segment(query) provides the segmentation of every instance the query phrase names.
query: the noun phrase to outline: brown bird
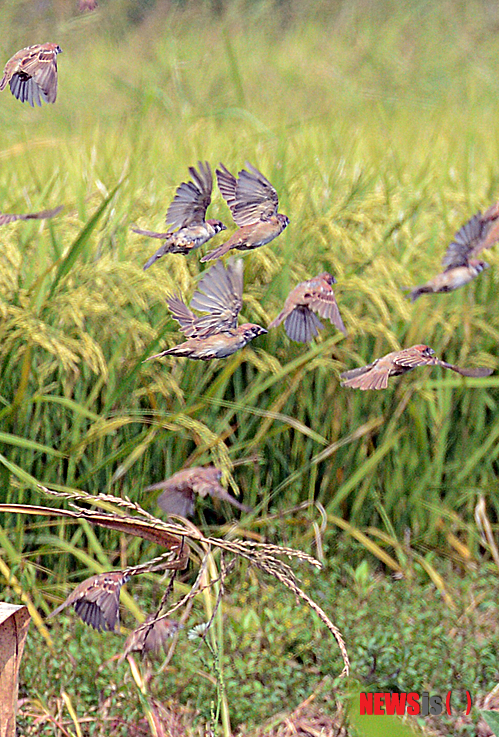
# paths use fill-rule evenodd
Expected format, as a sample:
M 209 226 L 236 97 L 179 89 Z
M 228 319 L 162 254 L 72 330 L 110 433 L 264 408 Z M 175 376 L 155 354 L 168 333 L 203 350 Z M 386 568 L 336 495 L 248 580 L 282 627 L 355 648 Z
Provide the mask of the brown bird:
M 44 219 L 53 217 L 59 213 L 63 209 L 63 205 L 51 210 L 46 210 L 35 213 L 21 214 L 0 214 L 0 226 L 19 220 L 40 219 Z
M 132 652 L 139 652 L 143 654 L 160 650 L 160 648 L 165 646 L 168 639 L 173 637 L 181 626 L 178 621 L 165 618 L 158 619 L 156 613 L 147 616 L 143 623 L 132 632 L 125 642 L 123 652 L 121 658 L 122 659 Z
M 411 290 L 409 297 L 414 302 L 422 293 L 432 293 L 452 291 L 468 283 L 490 265 L 486 262 L 475 258 L 482 250 L 492 247 L 499 239 L 499 201 L 490 207 L 484 214 L 478 212 L 466 223 L 457 232 L 447 249 L 442 260 L 442 264 L 445 268 L 444 272 L 439 274 L 430 281 Z
M 334 293 L 331 287 L 337 280 L 327 272 L 323 272 L 316 277 L 298 284 L 290 293 L 286 299 L 283 309 L 267 328 L 272 329 L 285 321 L 285 330 L 290 339 L 302 343 L 308 342 L 318 335 L 318 331 L 324 327 L 314 313 L 316 313 L 321 317 L 327 319 L 346 335 L 346 329 L 341 318 Z
M 66 607 L 72 605 L 82 621 L 99 631 L 114 631 L 119 621 L 119 600 L 121 587 L 129 580 L 131 574 L 121 571 L 114 571 L 92 576 L 80 583 L 61 605 L 48 616 L 52 617 L 58 614 Z
M 243 264 L 241 259 L 236 260 L 230 259 L 226 269 L 221 261 L 205 272 L 191 301 L 191 308 L 207 313 L 198 318 L 177 294 L 167 299 L 167 304 L 175 320 L 179 322 L 181 332 L 189 338 L 184 343 L 145 359 L 149 360 L 167 355 L 174 355 L 199 360 L 208 360 L 228 357 L 240 349 L 257 336 L 268 332 L 262 326 L 248 323 L 238 326 L 237 322 L 239 313 L 242 307 L 243 279 Z
M 208 495 L 228 502 L 240 510 L 246 512 L 252 512 L 251 508 L 242 504 L 228 493 L 220 483 L 222 472 L 214 466 L 197 467 L 181 470 L 168 479 L 148 487 L 144 491 L 152 491 L 158 489 L 163 489 L 163 493 L 158 497 L 157 502 L 161 509 L 168 514 L 174 514 L 186 517 L 191 516 L 194 512 L 194 497 L 196 493 L 203 498 Z
M 182 182 L 176 191 L 175 197 L 169 207 L 165 222 L 171 226 L 166 233 L 161 233 L 133 228 L 133 232 L 150 237 L 165 239 L 165 242 L 144 265 L 143 270 L 147 269 L 157 260 L 167 253 L 187 254 L 192 250 L 204 244 L 221 231 L 226 230 L 226 226 L 221 221 L 213 219 L 205 220 L 206 211 L 210 203 L 213 183 L 212 173 L 208 162 L 198 162 L 199 173 L 193 166 L 188 168 L 194 182 Z
M 383 389 L 387 388 L 389 377 L 403 374 L 419 366 L 436 365 L 446 368 L 468 377 L 482 377 L 489 376 L 494 370 L 483 367 L 471 368 L 462 368 L 443 361 L 437 358 L 433 349 L 425 345 L 416 345 L 409 348 L 390 353 L 365 366 L 344 372 L 340 375 L 343 386 L 364 390 L 373 389 Z
M 278 208 L 278 196 L 274 186 L 254 167 L 247 163 L 248 170 L 239 171 L 237 180 L 224 165 L 220 163 L 220 169 L 216 170 L 217 179 L 219 188 L 231 211 L 235 222 L 240 227 L 229 240 L 203 257 L 201 262 L 217 259 L 224 255 L 231 249 L 248 250 L 255 249 L 268 243 L 278 236 L 290 224 L 287 216 L 277 212 Z
M 3 77 L 0 82 L 0 92 L 9 83 L 12 94 L 22 102 L 28 101 L 33 108 L 36 102 L 40 107 L 42 101 L 49 103 L 55 103 L 57 95 L 57 55 L 62 51 L 58 44 L 52 43 L 34 45 L 20 50 L 10 58 L 4 69 Z

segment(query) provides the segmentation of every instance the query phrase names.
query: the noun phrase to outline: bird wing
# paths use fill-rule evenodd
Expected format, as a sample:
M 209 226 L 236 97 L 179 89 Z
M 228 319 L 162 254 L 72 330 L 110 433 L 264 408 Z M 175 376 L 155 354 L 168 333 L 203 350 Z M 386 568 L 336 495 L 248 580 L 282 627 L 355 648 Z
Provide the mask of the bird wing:
M 167 305 L 174 319 L 179 323 L 181 332 L 188 337 L 198 337 L 197 317 L 182 300 L 179 295 L 173 295 L 166 298 Z
M 169 207 L 165 222 L 171 226 L 171 230 L 188 226 L 192 224 L 199 224 L 204 222 L 207 209 L 211 201 L 211 195 L 213 183 L 212 173 L 208 163 L 199 161 L 198 166 L 199 172 L 193 167 L 188 168 L 194 182 L 182 182 L 176 191 L 175 197 Z
M 238 316 L 242 306 L 243 280 L 243 260 L 230 258 L 226 269 L 222 261 L 217 261 L 203 276 L 192 298 L 190 306 L 194 309 L 207 312 L 207 315 L 196 318 L 196 328 L 206 335 L 236 328 Z
M 392 360 L 394 367 L 400 367 L 409 370 L 416 367 L 435 363 L 435 359 L 434 356 L 425 356 L 414 346 L 395 353 L 393 356 Z
M 21 58 L 19 63 L 16 68 L 14 74 L 18 75 L 22 79 L 26 77 L 31 77 L 39 88 L 43 98 L 47 102 L 54 103 L 57 95 L 57 54 L 54 50 L 45 48 L 44 46 L 34 46 Z
M 93 576 L 79 584 L 61 605 L 51 613 L 50 617 L 54 616 L 71 604 L 82 621 L 98 630 L 113 631 L 119 619 L 119 600 L 121 587 L 129 579 L 129 575 L 120 571 L 110 572 Z
M 252 509 L 242 504 L 228 493 L 216 480 L 209 480 L 204 478 L 200 478 L 194 480 L 192 487 L 194 492 L 198 494 L 202 497 L 208 495 L 222 500 L 228 502 L 242 511 L 248 512 Z
M 35 213 L 21 214 L 0 214 L 0 226 L 19 220 L 39 219 L 43 219 L 50 218 L 58 214 L 63 208 L 63 205 L 51 210 L 46 210 Z
M 499 237 L 497 234 L 493 242 L 487 242 L 487 237 L 495 221 L 488 218 L 479 211 L 459 229 L 447 249 L 442 260 L 442 264 L 447 270 L 460 266 L 468 266 L 469 259 L 477 254 L 485 247 L 489 247 L 495 243 Z
M 472 255 L 475 256 L 482 250 L 490 248 L 498 242 L 499 238 L 499 202 L 496 202 L 485 212 L 483 218 L 487 226 L 487 230 L 480 247 L 475 249 Z
M 193 493 L 189 490 L 179 491 L 173 483 L 171 488 L 168 488 L 158 497 L 157 502 L 158 506 L 167 514 L 175 514 L 183 517 L 187 517 L 192 515 L 194 511 Z
M 346 334 L 346 329 L 341 317 L 335 296 L 333 292 L 320 290 L 313 295 L 308 302 L 309 309 L 310 309 L 317 313 L 322 318 L 327 319 L 341 331 Z
M 267 220 L 271 217 L 276 215 L 278 207 L 278 196 L 276 190 L 263 174 L 251 165 L 247 164 L 248 169 L 244 169 L 239 172 L 237 180 L 222 164 L 223 171 L 217 170 L 217 178 L 219 187 L 231 210 L 234 220 L 239 227 L 253 224 L 261 220 Z
M 145 620 L 130 634 L 125 643 L 121 657 L 122 659 L 132 652 L 138 652 L 145 653 L 153 651 L 157 651 L 164 646 L 168 638 L 173 637 L 181 625 L 177 621 L 159 617 L 157 612 L 147 616 Z
M 237 179 L 227 168 L 224 164 L 220 163 L 220 168 L 216 169 L 216 174 L 218 186 L 223 197 L 226 201 L 231 211 L 236 201 L 236 195 Z

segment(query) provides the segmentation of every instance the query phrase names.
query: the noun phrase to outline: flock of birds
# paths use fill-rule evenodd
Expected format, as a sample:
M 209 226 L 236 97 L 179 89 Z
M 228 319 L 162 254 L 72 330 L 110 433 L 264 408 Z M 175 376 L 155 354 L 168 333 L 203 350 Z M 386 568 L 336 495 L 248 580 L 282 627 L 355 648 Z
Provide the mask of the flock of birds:
M 243 302 L 243 260 L 230 258 L 226 266 L 219 259 L 233 250 L 246 251 L 264 246 L 279 236 L 289 224 L 288 216 L 278 212 L 278 194 L 268 179 L 250 163 L 235 176 L 222 163 L 216 171 L 218 187 L 230 210 L 237 229 L 228 240 L 202 257 L 201 262 L 217 261 L 204 272 L 189 307 L 177 293 L 165 301 L 187 340 L 146 360 L 172 355 L 198 360 L 227 358 L 257 337 L 283 324 L 290 340 L 305 343 L 311 341 L 324 327 L 319 318 L 330 321 L 340 332 L 346 333 L 332 286 L 337 282 L 330 273 L 324 272 L 297 285 L 287 297 L 282 310 L 267 327 L 249 323 L 238 325 L 238 318 Z M 163 240 L 162 246 L 145 262 L 144 271 L 167 254 L 188 255 L 228 228 L 220 220 L 206 219 L 213 188 L 213 176 L 208 162 L 198 162 L 198 167 L 189 167 L 191 180 L 179 185 L 166 216 L 167 231 L 162 233 L 134 228 L 137 234 Z M 467 284 L 489 265 L 475 257 L 499 241 L 499 201 L 484 213 L 478 212 L 456 233 L 443 258 L 444 271 L 426 283 L 411 290 L 409 297 L 414 301 L 426 293 L 448 292 Z M 46 43 L 19 50 L 7 63 L 0 84 L 0 91 L 8 85 L 16 98 L 33 106 L 55 102 L 57 95 L 57 56 L 62 50 L 56 43 Z M 440 366 L 468 377 L 485 377 L 493 372 L 486 367 L 464 368 L 439 360 L 427 345 L 416 345 L 384 356 L 366 365 L 343 372 L 341 378 L 344 386 L 363 390 L 387 388 L 389 377 L 403 374 L 419 366 Z M 94 576 L 82 582 L 53 614 L 72 604 L 83 621 L 97 629 L 114 630 L 118 621 L 119 591 L 136 569 L 127 569 Z M 157 503 L 166 513 L 190 516 L 193 511 L 195 494 L 215 496 L 246 512 L 251 510 L 232 497 L 220 484 L 221 471 L 212 466 L 183 469 L 167 480 L 151 486 L 147 490 L 163 489 Z M 60 213 L 60 208 L 19 215 L 0 214 L 0 225 L 19 220 L 48 218 Z M 147 649 L 146 637 L 159 637 L 160 620 L 151 619 L 151 626 L 137 630 L 134 637 L 143 639 L 142 650 Z M 80 0 L 80 9 L 95 9 L 96 0 Z
M 243 260 L 230 259 L 226 267 L 219 261 L 203 275 L 188 307 L 179 295 L 168 296 L 167 306 L 188 340 L 149 358 L 171 355 L 198 360 L 227 358 L 268 329 L 252 323 L 238 324 L 238 317 L 242 308 L 243 278 Z M 278 211 L 278 194 L 268 179 L 250 163 L 235 176 L 221 163 L 216 172 L 218 186 L 238 228 L 228 240 L 202 257 L 201 262 L 216 260 L 233 250 L 247 251 L 264 246 L 279 236 L 289 224 L 289 218 Z M 214 179 L 208 162 L 198 162 L 198 169 L 189 167 L 192 180 L 180 183 L 166 216 L 167 231 L 162 233 L 134 228 L 135 233 L 163 240 L 163 245 L 146 261 L 145 270 L 166 254 L 188 254 L 206 243 L 227 227 L 219 220 L 205 218 L 211 200 Z M 487 267 L 487 263 L 476 258 L 480 251 L 489 248 L 499 240 L 499 202 L 483 213 L 477 213 L 457 232 L 443 259 L 444 271 L 426 283 L 413 289 L 409 296 L 414 302 L 421 294 L 451 291 L 468 283 Z M 346 334 L 332 286 L 336 281 L 329 272 L 324 272 L 297 285 L 287 297 L 283 309 L 267 328 L 272 329 L 283 323 L 290 340 L 309 343 L 323 327 L 318 317 L 329 320 L 336 328 Z M 19 51 L 7 62 L 0 84 L 1 91 L 9 84 L 12 94 L 22 102 L 27 101 L 33 106 L 42 102 L 54 103 L 57 96 L 57 56 L 62 50 L 57 44 L 49 43 L 27 47 Z M 422 365 L 440 365 L 464 376 L 483 377 L 493 373 L 488 367 L 464 368 L 439 360 L 427 345 L 416 345 L 409 348 L 390 353 L 364 366 L 343 372 L 340 376 L 344 386 L 363 390 L 387 388 L 389 376 L 397 376 Z M 53 217 L 61 208 L 23 215 L 0 215 L 0 224 L 20 219 Z

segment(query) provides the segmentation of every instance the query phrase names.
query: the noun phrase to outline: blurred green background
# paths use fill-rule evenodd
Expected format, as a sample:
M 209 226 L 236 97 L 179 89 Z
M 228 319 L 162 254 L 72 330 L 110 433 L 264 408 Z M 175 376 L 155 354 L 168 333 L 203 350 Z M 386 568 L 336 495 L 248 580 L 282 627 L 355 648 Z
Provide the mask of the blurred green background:
M 60 43 L 58 103 L 33 110 L 6 91 L 0 96 L 0 212 L 20 212 L 65 205 L 64 213 L 51 221 L 18 223 L 2 228 L 0 260 L 0 495 L 4 501 L 46 503 L 32 483 L 128 495 L 154 513 L 154 496 L 141 490 L 189 464 L 221 463 L 227 480 L 258 513 L 239 524 L 237 533 L 297 545 L 341 566 L 342 561 L 420 578 L 445 593 L 443 571 L 466 572 L 470 566 L 488 565 L 490 545 L 482 540 L 473 515 L 480 494 L 493 527 L 498 513 L 499 375 L 477 381 L 426 368 L 392 381 L 385 393 L 341 390 L 338 372 L 368 362 L 388 351 L 425 342 L 447 361 L 498 368 L 499 315 L 496 306 L 499 258 L 493 249 L 485 257 L 494 267 L 457 293 L 424 296 L 413 306 L 403 292 L 438 272 L 444 249 L 463 222 L 498 198 L 499 168 L 499 5 L 482 0 L 444 2 L 297 0 L 171 1 L 101 0 L 98 12 L 78 15 L 76 1 L 0 3 L 1 59 L 34 42 Z M 173 289 L 190 298 L 201 267 L 198 256 L 166 256 L 145 273 L 141 267 L 159 244 L 130 232 L 130 225 L 160 230 L 176 187 L 199 159 L 237 171 L 249 160 L 273 182 L 291 224 L 275 242 L 245 256 L 245 320 L 267 325 L 295 283 L 328 269 L 337 277 L 336 294 L 349 337 L 345 338 L 329 324 L 312 346 L 293 345 L 280 327 L 224 362 L 206 363 L 169 359 L 143 363 L 144 357 L 181 341 L 164 303 Z M 54 528 L 9 515 L 0 530 L 2 555 L 44 612 L 54 607 L 74 572 L 139 561 L 158 551 L 136 540 L 125 546 L 115 534 L 59 524 Z M 196 522 L 224 535 L 234 510 L 199 501 Z M 216 189 L 209 213 L 233 227 L 228 209 Z M 60 555 L 84 549 L 91 559 Z

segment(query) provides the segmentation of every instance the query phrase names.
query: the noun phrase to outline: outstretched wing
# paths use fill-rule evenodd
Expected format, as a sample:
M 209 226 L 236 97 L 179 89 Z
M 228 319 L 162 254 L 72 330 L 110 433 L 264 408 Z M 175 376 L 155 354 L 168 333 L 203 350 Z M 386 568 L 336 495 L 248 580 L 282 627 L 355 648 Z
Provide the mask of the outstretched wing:
M 57 95 L 57 55 L 61 49 L 55 44 L 44 44 L 26 48 L 19 52 L 7 63 L 2 81 L 3 87 L 8 78 L 13 95 L 22 102 L 28 101 L 34 107 L 35 103 L 41 106 L 41 99 L 50 103 L 55 103 Z
M 309 308 L 321 317 L 328 320 L 346 335 L 347 332 L 345 326 L 341 317 L 335 296 L 332 291 L 322 291 L 313 295 L 308 303 Z
M 217 261 L 203 276 L 191 301 L 191 307 L 197 310 L 209 313 L 196 319 L 196 327 L 204 334 L 209 334 L 226 331 L 237 327 L 237 319 L 242 306 L 243 280 L 243 260 L 230 258 L 226 269 L 222 261 Z
M 213 183 L 212 173 L 208 162 L 198 162 L 198 171 L 193 167 L 188 167 L 193 181 L 184 182 L 177 188 L 175 196 L 168 209 L 166 223 L 171 226 L 171 230 L 204 222 L 207 209 L 211 201 L 211 195 Z
M 394 367 L 400 367 L 409 370 L 416 367 L 426 365 L 431 365 L 435 364 L 436 360 L 433 353 L 422 352 L 421 350 L 422 346 L 413 346 L 393 354 L 392 360 Z
M 179 323 L 181 332 L 188 337 L 198 337 L 197 318 L 196 316 L 182 300 L 179 295 L 173 295 L 166 298 L 167 305 L 174 319 Z
M 239 172 L 237 180 L 222 163 L 216 173 L 219 187 L 231 210 L 234 220 L 239 227 L 252 224 L 262 220 L 267 220 L 272 216 L 276 215 L 278 207 L 278 196 L 276 190 L 264 175 L 251 165 L 247 164 L 247 168 Z
M 68 606 L 72 605 L 81 620 L 99 631 L 114 631 L 119 619 L 119 600 L 121 587 L 130 578 L 129 574 L 121 571 L 114 571 L 93 576 L 80 583 L 63 603 L 52 612 L 51 617 L 59 613 Z
M 461 266 L 467 266 L 470 259 L 476 256 L 480 251 L 492 247 L 499 239 L 499 203 L 494 203 L 484 214 L 478 212 L 458 230 L 452 242 L 447 248 L 442 261 L 443 266 L 449 269 Z

